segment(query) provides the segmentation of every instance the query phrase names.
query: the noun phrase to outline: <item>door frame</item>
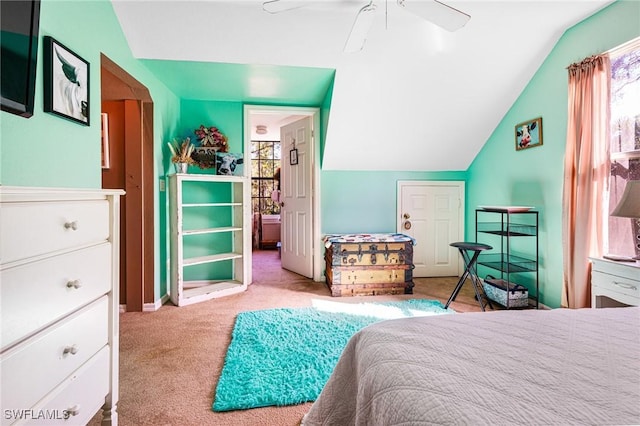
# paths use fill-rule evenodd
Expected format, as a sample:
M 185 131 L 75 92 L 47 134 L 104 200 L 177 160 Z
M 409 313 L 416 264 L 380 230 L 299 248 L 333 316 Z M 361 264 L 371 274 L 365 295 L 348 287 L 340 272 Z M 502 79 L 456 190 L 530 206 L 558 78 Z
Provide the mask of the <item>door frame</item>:
M 125 283 L 120 285 L 126 295 L 121 310 L 129 312 L 138 311 L 153 311 L 158 309 L 155 299 L 155 245 L 154 216 L 158 211 L 155 207 L 153 137 L 153 102 L 148 88 L 134 78 L 125 70 L 101 52 L 100 57 L 101 71 L 106 71 L 112 74 L 118 82 L 117 87 L 110 87 L 115 93 L 105 93 L 106 88 L 101 87 L 101 101 L 122 101 L 125 106 L 125 136 L 127 143 L 127 153 L 124 164 L 126 180 L 123 199 L 125 229 L 120 241 L 126 256 L 120 266 L 123 270 Z M 153 210 L 153 216 L 144 213 Z
M 322 258 L 323 249 L 321 231 L 321 193 L 320 186 L 321 182 L 320 175 L 320 143 L 319 139 L 320 131 L 320 109 L 315 107 L 275 106 L 271 105 L 245 104 L 243 112 L 244 147 L 247 163 L 244 168 L 246 177 L 250 180 L 251 176 L 250 156 L 251 148 L 251 135 L 252 131 L 250 118 L 253 113 L 270 114 L 284 114 L 308 116 L 312 117 L 312 155 L 310 172 L 312 176 L 310 180 L 312 187 L 312 213 L 313 217 L 312 234 L 309 239 L 313 256 L 313 281 L 323 281 Z M 250 275 L 247 283 L 252 283 L 252 253 L 248 257 Z
M 402 233 L 402 188 L 405 186 L 431 186 L 457 186 L 461 194 L 460 201 L 458 222 L 460 241 L 465 240 L 466 236 L 465 222 L 466 210 L 466 182 L 461 180 L 449 181 L 421 180 L 397 180 L 396 209 L 396 228 L 397 232 Z M 457 276 L 461 276 L 464 266 L 462 259 L 458 256 Z

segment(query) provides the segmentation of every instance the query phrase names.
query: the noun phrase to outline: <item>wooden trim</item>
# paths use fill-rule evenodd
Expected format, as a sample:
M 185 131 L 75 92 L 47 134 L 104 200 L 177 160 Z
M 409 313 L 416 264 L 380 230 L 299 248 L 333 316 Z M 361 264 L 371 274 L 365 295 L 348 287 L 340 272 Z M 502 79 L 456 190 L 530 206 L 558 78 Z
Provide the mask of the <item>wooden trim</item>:
M 144 212 L 155 212 L 154 199 L 154 173 L 153 168 L 154 164 L 153 157 L 154 148 L 153 131 L 154 124 L 153 119 L 153 103 L 149 102 L 143 102 L 142 105 L 142 154 L 143 208 L 142 212 L 143 228 L 143 284 L 142 289 L 143 295 L 142 300 L 144 304 L 153 304 L 155 300 L 154 259 L 155 252 L 154 247 L 154 227 L 155 215 L 151 214 L 144 214 Z
M 115 101 L 124 103 L 124 127 L 126 154 L 124 158 L 124 187 L 126 194 L 122 201 L 124 211 L 122 219 L 124 231 L 122 237 L 121 249 L 123 254 L 121 267 L 123 272 L 122 297 L 121 303 L 126 304 L 126 311 L 143 311 L 146 304 L 155 304 L 155 229 L 154 224 L 157 213 L 155 207 L 153 141 L 154 143 L 153 122 L 153 102 L 148 89 L 105 55 L 101 54 L 101 74 L 102 102 Z
M 143 248 L 144 228 L 143 230 L 144 216 L 142 166 L 142 118 L 140 101 L 136 100 L 124 100 L 125 112 L 125 131 L 126 151 L 125 160 L 126 224 L 126 243 L 127 259 L 125 267 L 126 275 L 126 299 L 127 311 L 142 311 L 143 301 L 143 293 L 142 289 L 144 280 L 143 271 L 143 263 L 144 257 Z

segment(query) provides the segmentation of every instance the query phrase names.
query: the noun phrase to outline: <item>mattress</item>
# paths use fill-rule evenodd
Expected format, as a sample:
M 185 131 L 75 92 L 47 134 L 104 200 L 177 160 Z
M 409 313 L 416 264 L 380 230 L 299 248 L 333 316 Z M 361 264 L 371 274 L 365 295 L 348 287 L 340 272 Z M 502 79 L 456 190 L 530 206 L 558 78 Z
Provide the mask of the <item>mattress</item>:
M 444 425 L 553 424 L 640 424 L 640 307 L 606 309 L 498 311 L 390 320 L 365 327 L 351 338 L 325 387 L 302 421 L 302 425 L 407 425 L 440 424 Z

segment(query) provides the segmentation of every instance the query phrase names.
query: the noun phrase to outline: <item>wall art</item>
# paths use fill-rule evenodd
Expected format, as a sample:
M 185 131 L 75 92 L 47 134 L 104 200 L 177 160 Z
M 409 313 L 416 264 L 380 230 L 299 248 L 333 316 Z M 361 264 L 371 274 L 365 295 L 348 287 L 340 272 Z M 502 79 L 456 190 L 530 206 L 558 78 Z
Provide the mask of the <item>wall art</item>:
M 541 117 L 518 124 L 515 128 L 515 143 L 516 151 L 543 145 L 542 119 Z
M 89 98 L 90 89 L 89 82 L 89 63 L 65 46 L 50 36 L 44 36 L 44 111 L 52 113 L 84 125 L 89 126 L 90 107 Z

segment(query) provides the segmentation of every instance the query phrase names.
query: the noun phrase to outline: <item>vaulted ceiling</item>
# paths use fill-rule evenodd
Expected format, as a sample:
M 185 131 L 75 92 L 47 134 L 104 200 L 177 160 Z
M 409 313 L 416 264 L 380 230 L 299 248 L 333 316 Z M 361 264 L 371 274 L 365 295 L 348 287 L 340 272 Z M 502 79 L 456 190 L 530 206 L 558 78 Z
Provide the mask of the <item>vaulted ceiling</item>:
M 322 168 L 332 170 L 465 170 L 566 29 L 613 2 L 609 0 L 488 0 L 447 1 L 450 5 L 471 15 L 471 20 L 459 31 L 449 32 L 398 7 L 394 1 L 377 1 L 376 17 L 363 50 L 352 54 L 343 53 L 343 48 L 358 10 L 368 1 L 340 0 L 298 1 L 303 7 L 277 14 L 264 13 L 261 1 L 171 0 L 129 1 L 113 0 L 113 6 L 134 56 L 139 58 L 180 97 L 187 99 L 210 99 L 272 104 L 319 105 L 335 77 Z

